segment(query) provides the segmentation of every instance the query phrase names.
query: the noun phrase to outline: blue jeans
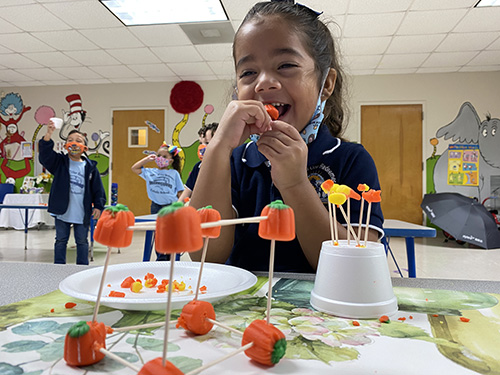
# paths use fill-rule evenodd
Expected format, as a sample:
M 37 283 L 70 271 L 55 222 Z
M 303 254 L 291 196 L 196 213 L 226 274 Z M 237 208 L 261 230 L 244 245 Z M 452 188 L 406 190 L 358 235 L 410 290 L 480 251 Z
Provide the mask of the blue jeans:
M 164 205 L 160 205 L 152 201 L 150 209 L 151 214 L 156 214 L 164 207 L 168 206 L 168 204 Z M 156 261 L 165 261 L 170 260 L 170 255 L 168 254 L 159 253 L 155 250 L 157 257 Z M 155 239 L 153 234 L 152 246 L 154 246 Z
M 55 218 L 55 222 L 56 236 L 54 248 L 54 264 L 66 264 L 66 255 L 67 245 L 69 238 L 72 224 L 74 229 L 74 234 L 77 250 L 77 255 L 76 264 L 83 265 L 89 265 L 88 252 L 89 247 L 88 240 L 88 234 L 89 226 L 82 224 L 74 224 L 65 222 Z

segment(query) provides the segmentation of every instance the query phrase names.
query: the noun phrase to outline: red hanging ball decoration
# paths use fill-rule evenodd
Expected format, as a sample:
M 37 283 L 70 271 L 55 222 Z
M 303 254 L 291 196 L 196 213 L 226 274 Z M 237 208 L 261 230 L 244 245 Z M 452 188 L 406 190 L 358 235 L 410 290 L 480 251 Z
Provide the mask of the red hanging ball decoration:
M 181 81 L 174 86 L 171 91 L 170 99 L 170 103 L 173 109 L 177 112 L 183 114 L 188 114 L 193 112 L 197 110 L 202 105 L 204 93 L 200 85 L 193 81 Z

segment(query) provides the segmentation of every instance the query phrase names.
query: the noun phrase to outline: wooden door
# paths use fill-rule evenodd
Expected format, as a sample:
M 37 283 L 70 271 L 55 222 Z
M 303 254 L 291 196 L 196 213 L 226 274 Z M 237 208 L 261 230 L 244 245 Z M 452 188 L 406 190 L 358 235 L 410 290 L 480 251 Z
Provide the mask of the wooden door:
M 112 165 L 112 182 L 118 183 L 118 202 L 127 205 L 135 216 L 149 214 L 151 202 L 147 196 L 146 181 L 131 171 L 131 166 L 136 162 L 146 156 L 145 151 L 157 151 L 164 139 L 164 110 L 118 110 L 113 112 L 113 142 Z M 160 131 L 159 133 L 148 127 L 148 142 L 146 147 L 128 147 L 128 133 L 130 127 L 146 127 L 145 121 L 149 121 L 157 126 Z M 156 167 L 155 163 L 149 163 L 146 167 Z
M 382 199 L 381 206 L 386 219 L 397 219 L 417 224 L 422 224 L 423 214 L 420 205 L 422 198 L 423 173 L 422 146 L 422 105 L 368 105 L 361 107 L 361 142 L 372 156 L 377 167 L 382 191 Z

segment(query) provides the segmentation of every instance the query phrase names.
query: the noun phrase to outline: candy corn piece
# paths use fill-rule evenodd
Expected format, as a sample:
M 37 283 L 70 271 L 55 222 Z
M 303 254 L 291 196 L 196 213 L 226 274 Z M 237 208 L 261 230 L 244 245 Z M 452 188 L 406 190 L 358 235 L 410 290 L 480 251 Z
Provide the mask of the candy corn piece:
M 266 110 L 272 120 L 277 120 L 279 116 L 279 112 L 277 108 L 270 104 L 266 104 L 265 107 Z

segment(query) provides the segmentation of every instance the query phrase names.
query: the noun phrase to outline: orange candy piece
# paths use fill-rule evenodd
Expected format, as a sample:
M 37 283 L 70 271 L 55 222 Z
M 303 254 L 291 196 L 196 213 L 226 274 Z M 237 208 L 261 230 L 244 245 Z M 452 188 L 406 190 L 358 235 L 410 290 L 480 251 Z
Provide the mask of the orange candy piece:
M 189 206 L 185 206 L 180 202 L 175 202 L 170 205 L 162 208 L 158 214 L 156 225 L 155 247 L 157 252 L 165 254 L 169 254 L 185 252 L 192 252 L 200 250 L 203 245 L 203 241 L 201 229 L 201 219 L 195 208 Z
M 274 105 L 267 104 L 266 103 L 265 108 L 267 112 L 271 118 L 273 120 L 277 120 L 279 117 L 279 112 L 276 107 L 272 106 Z
M 64 359 L 68 365 L 75 366 L 87 366 L 98 362 L 105 357 L 98 349 L 99 347 L 106 348 L 105 343 L 107 328 L 104 323 L 80 321 L 71 327 L 65 337 L 64 350 Z
M 121 283 L 121 287 L 124 288 L 130 288 L 131 286 L 135 281 L 131 276 L 129 276 Z
M 221 217 L 220 213 L 216 210 L 211 207 L 213 206 L 208 206 L 198 209 L 198 213 L 200 216 L 201 223 L 213 222 L 220 221 Z M 201 228 L 202 237 L 207 238 L 216 238 L 220 236 L 221 226 L 209 228 Z
M 369 191 L 362 193 L 363 198 L 368 202 L 371 203 L 376 203 L 381 202 L 381 190 L 376 190 L 370 189 Z
M 144 365 L 138 373 L 138 375 L 182 375 L 185 374 L 169 361 L 167 359 L 165 367 L 163 365 L 163 361 L 162 357 L 158 357 L 154 359 L 145 363 Z
M 109 247 L 120 248 L 129 247 L 132 241 L 133 231 L 126 229 L 130 226 L 133 226 L 135 222 L 135 218 L 132 212 L 125 206 L 121 204 L 117 204 L 116 206 L 108 206 L 103 212 L 97 223 L 94 235 L 94 239 L 101 244 Z
M 277 363 L 284 355 L 286 351 L 286 344 L 285 335 L 277 328 L 273 325 L 268 323 L 264 320 L 255 320 L 245 329 L 242 340 L 242 346 L 243 346 L 253 341 L 253 346 L 246 350 L 245 353 L 251 359 L 261 364 L 268 366 L 272 366 Z
M 330 179 L 326 180 L 321 184 L 321 187 L 323 191 L 325 194 L 329 194 L 334 184 L 334 182 Z
M 267 219 L 260 221 L 258 233 L 260 237 L 271 240 L 290 241 L 295 238 L 295 226 L 294 213 L 291 207 L 285 204 L 281 200 L 277 200 L 264 207 L 261 213 L 261 216 L 267 216 Z
M 193 300 L 184 306 L 178 319 L 177 328 L 181 327 L 197 335 L 203 335 L 209 332 L 213 328 L 213 323 L 209 322 L 206 318 L 209 318 L 215 321 L 216 315 L 214 309 L 211 303 L 205 301 Z

